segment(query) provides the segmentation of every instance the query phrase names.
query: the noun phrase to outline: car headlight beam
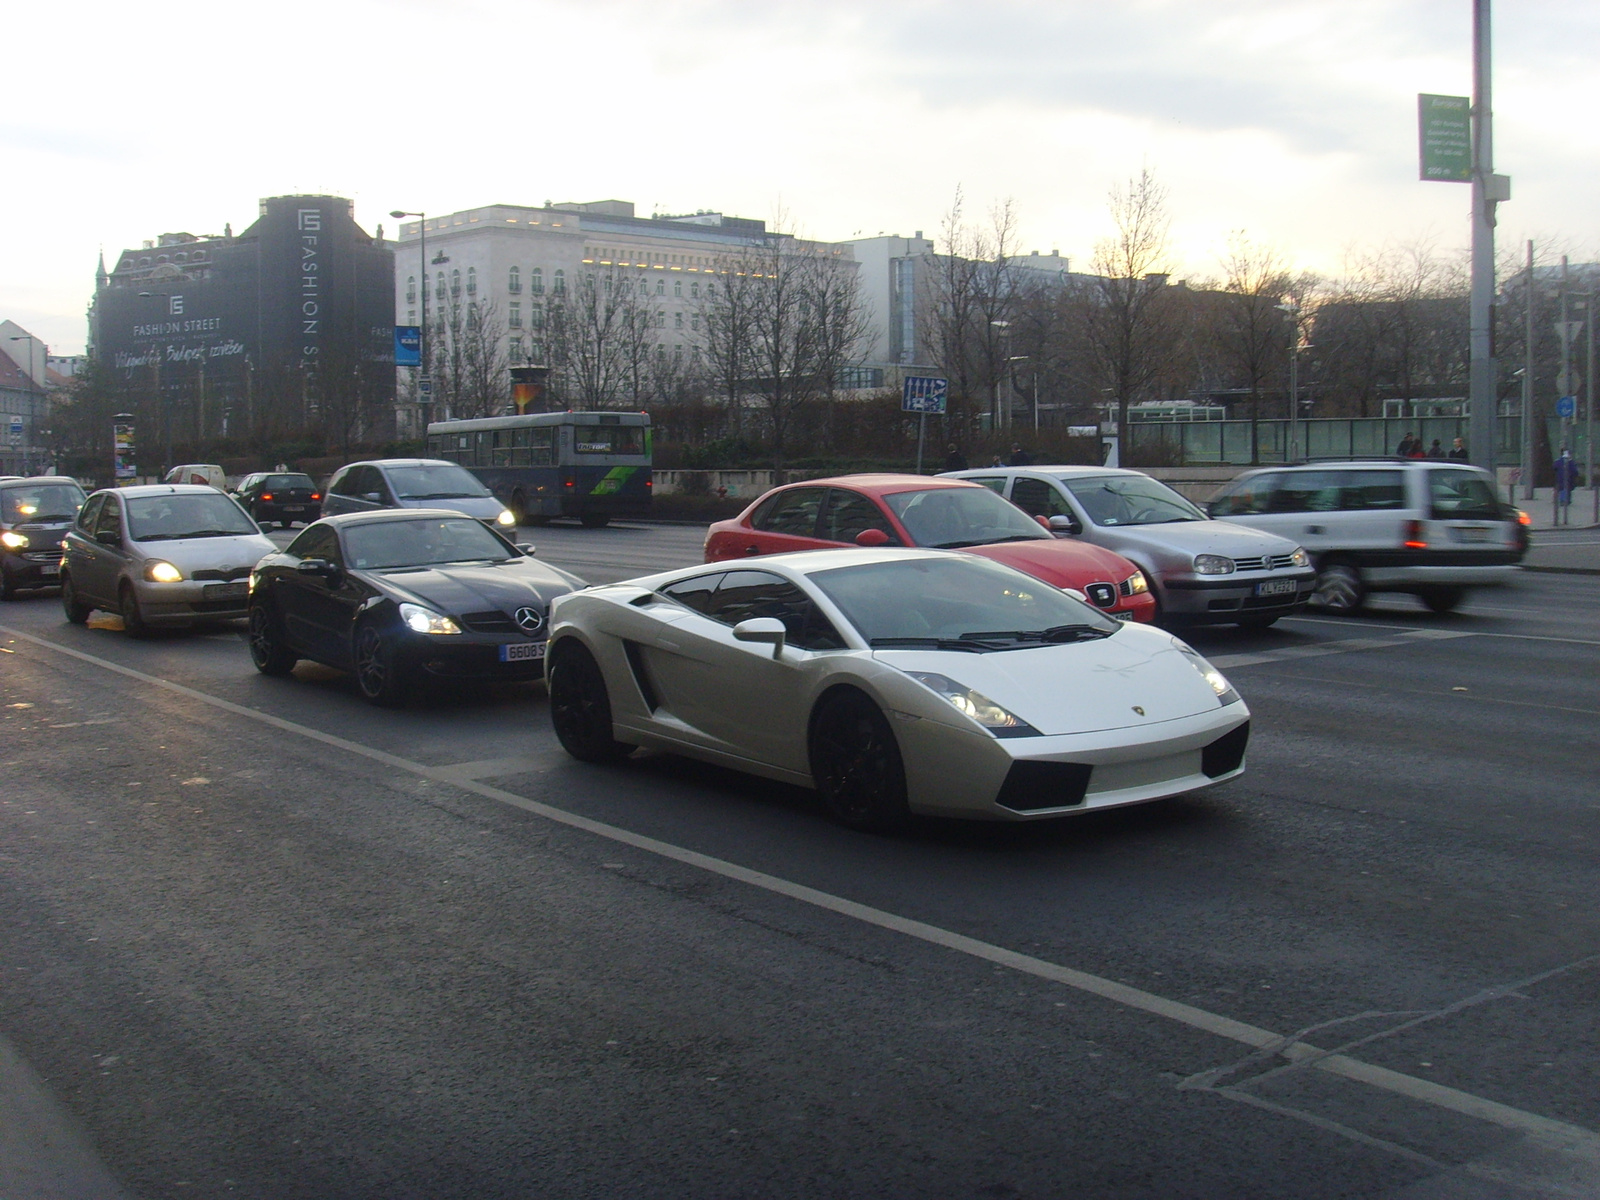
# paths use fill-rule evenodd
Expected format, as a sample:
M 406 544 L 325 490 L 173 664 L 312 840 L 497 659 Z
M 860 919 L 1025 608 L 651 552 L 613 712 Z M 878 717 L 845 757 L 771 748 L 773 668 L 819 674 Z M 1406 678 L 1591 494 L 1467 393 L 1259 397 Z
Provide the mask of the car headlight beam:
M 146 579 L 154 582 L 171 583 L 182 581 L 184 577 L 180 569 L 166 560 L 154 560 L 146 564 L 144 571 Z
M 515 516 L 508 508 L 500 512 L 496 518 L 497 525 L 504 526 L 513 526 L 517 523 Z
M 911 670 L 908 674 L 945 699 L 956 709 L 998 737 L 1038 736 L 1038 730 L 987 697 L 941 674 Z
M 1233 559 L 1225 556 L 1213 554 L 1201 554 L 1196 556 L 1193 561 L 1193 569 L 1196 574 L 1203 575 L 1224 575 L 1234 573 L 1236 565 Z
M 30 545 L 30 540 L 26 535 L 12 531 L 6 531 L 0 534 L 0 543 L 9 549 L 18 550 L 26 548 Z
M 459 626 L 449 617 L 415 604 L 401 603 L 398 608 L 401 619 L 408 629 L 415 633 L 429 635 L 457 635 L 461 633 Z
M 1220 704 L 1224 706 L 1240 701 L 1240 697 L 1226 677 L 1188 644 L 1177 638 L 1172 638 L 1173 646 L 1185 656 L 1214 692 Z
M 1124 581 L 1123 587 L 1127 595 L 1137 595 L 1147 593 L 1149 589 L 1149 582 L 1141 570 Z

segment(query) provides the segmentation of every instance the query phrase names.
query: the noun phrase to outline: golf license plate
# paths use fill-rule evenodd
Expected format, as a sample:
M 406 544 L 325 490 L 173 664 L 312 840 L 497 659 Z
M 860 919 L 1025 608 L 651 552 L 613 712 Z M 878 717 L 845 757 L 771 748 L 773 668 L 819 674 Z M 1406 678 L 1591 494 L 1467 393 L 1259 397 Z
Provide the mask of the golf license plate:
M 302 513 L 306 510 L 304 505 L 285 505 L 281 510 L 287 513 Z
M 1292 579 L 1282 579 L 1264 581 L 1257 584 L 1255 592 L 1256 596 L 1293 595 L 1297 590 L 1297 582 Z
M 202 592 L 204 600 L 213 601 L 244 599 L 248 594 L 248 583 L 242 582 L 211 584 L 205 585 Z
M 546 642 L 529 642 L 525 643 L 504 644 L 499 647 L 498 657 L 501 662 L 515 662 L 541 660 L 545 657 Z

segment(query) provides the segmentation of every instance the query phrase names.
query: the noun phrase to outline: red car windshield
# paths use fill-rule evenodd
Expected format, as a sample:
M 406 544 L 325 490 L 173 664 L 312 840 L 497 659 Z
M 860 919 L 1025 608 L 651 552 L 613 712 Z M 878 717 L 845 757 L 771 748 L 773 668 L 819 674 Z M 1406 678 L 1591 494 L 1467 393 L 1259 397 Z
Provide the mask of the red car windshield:
M 1032 518 L 985 487 L 967 488 L 941 488 L 893 493 L 884 497 L 885 502 L 904 526 L 917 546 L 950 549 L 1022 540 L 1050 540 L 1051 536 Z

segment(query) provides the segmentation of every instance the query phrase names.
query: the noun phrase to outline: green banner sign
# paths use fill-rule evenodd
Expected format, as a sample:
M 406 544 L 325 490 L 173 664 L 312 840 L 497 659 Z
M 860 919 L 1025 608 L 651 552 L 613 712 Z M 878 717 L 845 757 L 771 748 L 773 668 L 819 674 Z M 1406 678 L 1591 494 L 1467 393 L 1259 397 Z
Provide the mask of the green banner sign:
M 1420 178 L 1425 181 L 1470 181 L 1472 177 L 1472 148 L 1469 97 L 1419 94 Z

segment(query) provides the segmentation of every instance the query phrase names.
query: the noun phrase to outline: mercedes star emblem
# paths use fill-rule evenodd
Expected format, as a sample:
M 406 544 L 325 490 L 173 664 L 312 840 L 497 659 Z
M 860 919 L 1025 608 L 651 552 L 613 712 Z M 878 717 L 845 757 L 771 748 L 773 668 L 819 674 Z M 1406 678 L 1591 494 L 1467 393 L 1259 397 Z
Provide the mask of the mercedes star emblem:
M 514 620 L 521 631 L 530 636 L 538 632 L 543 624 L 543 616 L 535 609 L 531 607 L 520 607 L 514 614 Z

